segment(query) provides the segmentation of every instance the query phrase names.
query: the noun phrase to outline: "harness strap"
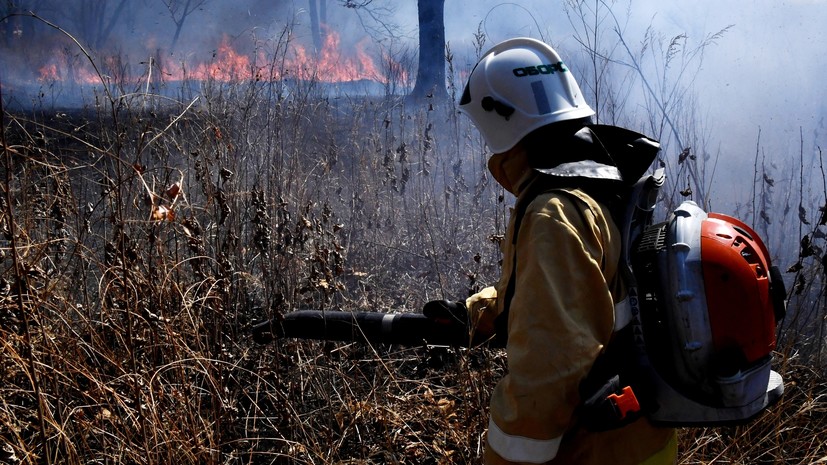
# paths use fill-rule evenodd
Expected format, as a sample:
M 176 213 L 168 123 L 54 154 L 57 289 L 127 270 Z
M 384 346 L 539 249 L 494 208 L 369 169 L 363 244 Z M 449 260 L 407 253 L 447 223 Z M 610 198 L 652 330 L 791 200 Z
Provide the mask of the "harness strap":
M 614 305 L 615 319 L 613 331 L 616 333 L 633 321 L 633 308 L 629 294 L 624 299 Z

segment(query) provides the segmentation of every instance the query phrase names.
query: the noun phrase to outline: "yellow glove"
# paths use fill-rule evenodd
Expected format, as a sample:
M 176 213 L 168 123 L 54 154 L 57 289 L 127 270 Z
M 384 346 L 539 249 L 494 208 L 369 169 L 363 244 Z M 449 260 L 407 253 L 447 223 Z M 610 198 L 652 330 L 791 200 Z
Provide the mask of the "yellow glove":
M 497 292 L 495 287 L 491 286 L 483 289 L 479 292 L 467 298 L 465 303 L 469 314 L 469 318 L 471 326 L 472 339 L 477 340 L 485 340 L 495 335 L 495 330 L 494 321 L 497 315 Z

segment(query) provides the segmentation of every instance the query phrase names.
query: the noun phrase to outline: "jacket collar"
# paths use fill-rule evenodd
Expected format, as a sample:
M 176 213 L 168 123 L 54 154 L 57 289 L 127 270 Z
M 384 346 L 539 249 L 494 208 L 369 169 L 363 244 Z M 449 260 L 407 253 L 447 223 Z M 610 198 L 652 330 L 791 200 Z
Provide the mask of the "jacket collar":
M 548 145 L 552 147 L 546 159 L 534 156 L 531 159 L 533 169 L 539 173 L 558 178 L 568 179 L 569 184 L 574 178 L 581 178 L 585 180 L 618 181 L 627 185 L 633 185 L 649 170 L 660 149 L 660 143 L 641 134 L 621 127 L 605 125 L 586 125 L 573 134 Z M 545 160 L 552 161 L 544 164 Z
M 649 169 L 660 148 L 658 142 L 632 131 L 614 126 L 590 125 L 582 128 L 572 135 L 557 141 L 550 141 L 547 159 L 535 155 L 531 158 L 522 150 L 492 156 L 488 166 L 494 178 L 507 190 L 518 197 L 531 185 L 540 184 L 565 185 L 575 188 L 580 181 L 586 184 L 606 181 L 633 184 Z M 525 163 L 503 163 L 504 157 L 524 157 Z M 539 179 L 545 180 L 541 183 L 534 183 Z M 545 160 L 554 160 L 546 164 Z

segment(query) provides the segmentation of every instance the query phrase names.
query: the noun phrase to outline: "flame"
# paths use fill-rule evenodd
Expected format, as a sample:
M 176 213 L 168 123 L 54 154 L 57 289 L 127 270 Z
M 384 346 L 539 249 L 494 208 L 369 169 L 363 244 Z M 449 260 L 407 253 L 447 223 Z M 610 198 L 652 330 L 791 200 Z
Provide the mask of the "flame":
M 58 68 L 56 64 L 51 63 L 41 67 L 39 70 L 40 77 L 37 79 L 41 82 L 56 81 L 61 80 L 61 76 L 58 72 Z
M 82 59 L 78 56 L 73 56 L 64 48 L 59 48 L 50 54 L 46 64 L 39 68 L 37 80 L 42 83 L 63 82 L 71 82 L 87 84 L 101 84 L 101 78 L 86 58 Z M 114 65 L 114 60 L 107 59 L 103 61 L 109 68 L 116 69 Z
M 251 61 L 248 56 L 241 54 L 234 50 L 225 36 L 214 55 L 215 59 L 208 63 L 204 63 L 197 65 L 190 77 L 200 80 L 214 80 L 226 82 L 232 82 L 249 79 L 251 71 Z
M 316 54 L 297 43 L 292 43 L 278 69 L 272 70 L 265 64 L 270 62 L 261 50 L 248 55 L 235 49 L 228 37 L 224 36 L 219 45 L 208 60 L 199 62 L 187 61 L 177 61 L 173 58 L 162 58 L 160 65 L 164 80 L 172 81 L 193 80 L 228 82 L 263 81 L 274 81 L 288 79 L 334 83 L 362 80 L 370 80 L 385 83 L 390 79 L 405 79 L 406 75 L 402 65 L 382 55 L 382 62 L 388 72 L 381 71 L 368 51 L 370 40 L 365 38 L 356 43 L 349 54 L 342 53 L 341 35 L 325 26 L 325 39 L 321 49 Z M 64 49 L 51 54 L 48 62 L 39 68 L 39 82 L 70 81 L 89 84 L 100 84 L 101 79 L 88 62 L 77 59 L 71 62 Z M 129 76 L 122 71 L 126 67 L 116 58 L 110 58 L 102 62 L 105 69 L 120 70 L 116 77 L 123 82 L 139 82 L 141 78 Z M 113 79 L 112 72 L 104 72 L 104 80 Z
M 369 55 L 365 51 L 367 37 L 355 45 L 355 56 L 342 56 L 340 52 L 341 48 L 339 34 L 325 27 L 326 32 L 325 41 L 315 64 L 305 61 L 298 62 L 294 66 L 301 70 L 311 70 L 315 72 L 312 76 L 298 75 L 302 79 L 313 79 L 325 82 L 343 82 L 364 79 L 384 81 L 384 76 L 377 68 Z M 302 53 L 302 58 L 306 61 L 306 53 Z

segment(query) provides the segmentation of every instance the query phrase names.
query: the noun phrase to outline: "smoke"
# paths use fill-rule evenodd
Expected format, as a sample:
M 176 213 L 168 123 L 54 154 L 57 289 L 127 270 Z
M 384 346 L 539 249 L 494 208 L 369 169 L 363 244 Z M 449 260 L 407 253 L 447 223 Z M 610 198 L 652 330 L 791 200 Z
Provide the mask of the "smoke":
M 711 140 L 719 142 L 721 178 L 715 185 L 721 199 L 744 198 L 743 184 L 732 182 L 732 173 L 738 179 L 749 177 L 758 150 L 759 163 L 777 167 L 775 176 L 783 176 L 783 170 L 799 164 L 802 158 L 808 173 L 816 173 L 819 168 L 818 147 L 825 144 L 826 93 L 821 78 L 827 68 L 827 58 L 821 51 L 827 47 L 827 34 L 815 18 L 827 18 L 827 2 L 815 0 L 764 1 L 752 2 L 746 7 L 729 2 L 674 2 L 682 5 L 663 5 L 663 13 L 654 17 L 655 27 L 665 31 L 686 31 L 694 38 L 728 25 L 734 25 L 704 55 L 702 68 L 693 86 L 705 119 L 710 123 Z
M 825 114 L 825 93 L 821 77 L 827 67 L 827 57 L 819 51 L 827 48 L 827 34 L 815 18 L 827 16 L 827 2 L 817 0 L 753 1 L 749 7 L 721 2 L 696 2 L 662 6 L 663 14 L 654 17 L 656 27 L 668 31 L 687 31 L 690 36 L 697 37 L 732 23 L 732 27 L 704 57 L 704 67 L 695 88 L 711 116 L 726 120 L 728 131 L 737 131 L 742 137 L 751 132 L 754 138 L 758 127 L 781 131 L 797 140 L 798 127 L 815 127 Z
M 717 164 L 712 195 L 720 206 L 745 197 L 751 188 L 732 181 L 732 173 L 745 180 L 751 176 L 758 143 L 761 162 L 782 167 L 802 157 L 807 169 L 818 169 L 818 147 L 825 145 L 827 94 L 822 78 L 827 70 L 827 34 L 818 18 L 827 18 L 827 0 L 760 0 L 747 5 L 741 2 L 704 0 L 689 2 L 664 2 L 656 0 L 603 2 L 604 11 L 590 20 L 599 24 L 602 44 L 612 45 L 617 37 L 616 26 L 604 10 L 610 5 L 626 42 L 636 53 L 648 33 L 667 42 L 678 35 L 685 35 L 685 49 L 691 49 L 719 31 L 726 31 L 709 43 L 684 72 L 663 72 L 663 63 L 651 62 L 648 70 L 652 80 L 664 79 L 670 84 L 679 78 L 707 140 L 709 154 Z M 576 63 L 583 39 L 583 28 L 577 15 L 567 14 L 563 4 L 551 6 L 546 2 L 480 2 L 479 12 L 454 10 L 446 26 L 456 44 L 470 45 L 469 38 L 481 23 L 490 40 L 487 46 L 513 35 L 527 35 L 545 40 L 557 48 L 565 59 Z M 631 99 L 626 110 L 632 111 L 646 99 L 639 80 L 630 91 Z M 608 48 L 618 58 L 628 61 L 621 48 Z M 580 2 L 591 12 L 596 2 Z M 676 154 L 682 147 L 670 147 Z
M 783 159 L 798 155 L 800 134 L 806 134 L 807 155 L 811 158 L 818 144 L 823 145 L 827 95 L 821 79 L 827 66 L 827 35 L 817 18 L 827 18 L 827 0 L 760 0 L 748 3 L 725 1 L 664 2 L 657 0 L 621 0 L 610 2 L 579 2 L 585 8 L 600 9 L 589 25 L 598 24 L 599 39 L 616 57 L 625 58 L 616 42 L 619 25 L 624 39 L 635 52 L 648 33 L 665 40 L 684 34 L 688 49 L 721 30 L 727 31 L 703 49 L 703 55 L 693 58 L 696 67 L 667 75 L 666 79 L 683 79 L 682 88 L 691 96 L 698 120 L 703 121 L 707 137 L 725 169 L 755 156 L 756 139 L 760 129 L 768 159 Z M 42 86 L 44 77 L 55 79 L 61 67 L 80 71 L 85 60 L 66 35 L 24 14 L 28 10 L 61 27 L 99 57 L 117 55 L 119 62 L 109 68 L 142 76 L 152 60 L 188 61 L 190 68 L 214 59 L 224 44 L 255 59 L 256 48 L 290 30 L 289 41 L 311 51 L 313 47 L 308 0 L 207 0 L 184 18 L 171 14 L 163 1 L 18 0 L 4 3 L 0 12 L 6 19 L 0 23 L 0 80 L 5 96 L 24 85 Z M 529 36 L 551 42 L 573 65 L 583 58 L 584 25 L 573 9 L 575 1 L 553 3 L 538 0 L 465 2 L 445 0 L 445 31 L 461 79 L 483 50 L 508 37 Z M 387 56 L 406 57 L 405 66 L 414 66 L 416 49 L 416 2 L 372 2 L 364 9 L 344 8 L 341 2 L 327 0 L 326 26 L 340 36 L 339 48 L 352 56 L 359 46 L 376 62 Z M 628 111 L 639 112 L 646 95 L 638 80 L 629 91 Z M 181 38 L 172 47 L 179 21 Z M 650 72 L 660 71 L 654 61 Z M 606 14 L 610 5 L 615 19 Z

